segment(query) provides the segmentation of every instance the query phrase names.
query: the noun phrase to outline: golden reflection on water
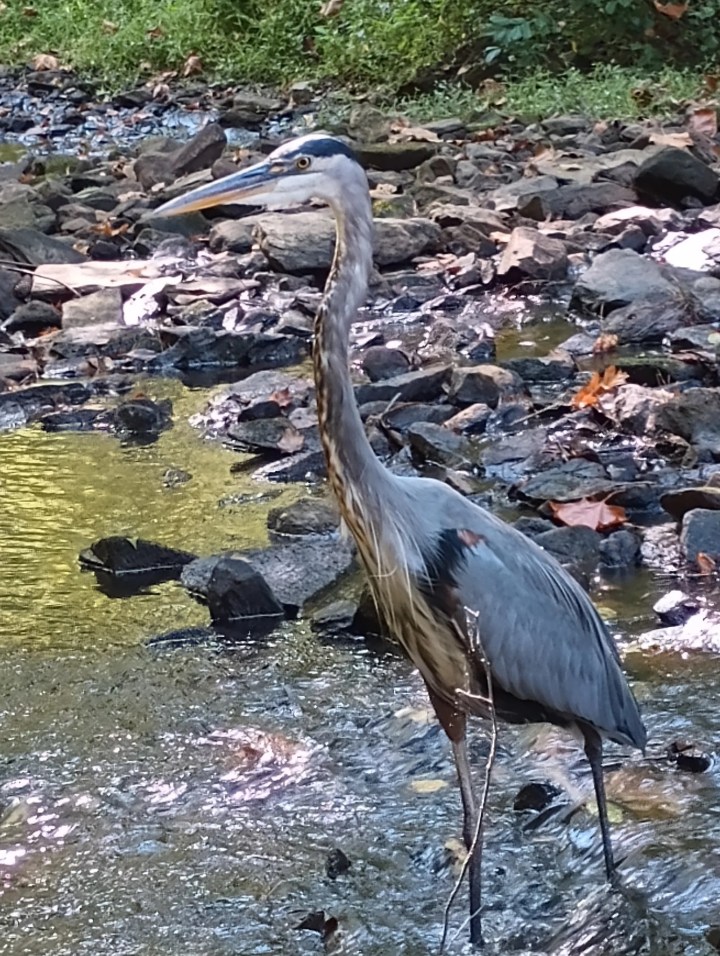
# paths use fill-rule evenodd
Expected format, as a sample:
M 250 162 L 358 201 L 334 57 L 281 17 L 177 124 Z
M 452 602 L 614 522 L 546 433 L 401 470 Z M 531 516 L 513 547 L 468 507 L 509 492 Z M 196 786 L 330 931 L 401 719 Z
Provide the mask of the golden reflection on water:
M 188 417 L 206 407 L 208 390 L 186 390 L 178 381 L 149 379 L 142 388 L 149 397 L 173 399 L 175 425 L 151 445 L 122 445 L 115 436 L 97 433 L 45 433 L 37 425 L 0 436 L 0 642 L 85 646 L 88 642 L 135 643 L 161 630 L 207 623 L 207 614 L 174 581 L 153 588 L 150 593 L 123 600 L 109 598 L 97 589 L 93 575 L 79 572 L 78 553 L 99 538 L 111 535 L 140 537 L 203 555 L 226 549 L 254 547 L 266 541 L 267 502 L 252 502 L 227 508 L 218 507 L 218 500 L 231 494 L 260 492 L 270 487 L 230 473 L 230 466 L 240 458 L 217 442 L 203 440 L 199 431 L 188 424 Z M 165 470 L 179 467 L 193 475 L 189 482 L 168 489 L 162 481 Z M 284 489 L 284 502 L 302 494 L 300 487 L 271 486 Z

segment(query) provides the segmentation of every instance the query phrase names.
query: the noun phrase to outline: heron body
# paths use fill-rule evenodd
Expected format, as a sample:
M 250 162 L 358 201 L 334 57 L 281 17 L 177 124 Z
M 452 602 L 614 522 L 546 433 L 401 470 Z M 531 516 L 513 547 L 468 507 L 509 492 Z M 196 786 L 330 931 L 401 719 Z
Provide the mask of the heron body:
M 601 760 L 603 738 L 643 749 L 647 736 L 636 703 L 623 674 L 614 642 L 586 593 L 554 559 L 519 532 L 436 479 L 393 476 L 373 454 L 356 405 L 348 367 L 349 335 L 352 321 L 365 300 L 372 263 L 373 219 L 366 177 L 350 149 L 341 140 L 314 133 L 283 145 L 263 162 L 168 202 L 154 213 L 178 214 L 222 203 L 262 204 L 275 207 L 315 198 L 326 201 L 336 214 L 337 232 L 335 256 L 315 325 L 313 358 L 320 432 L 331 486 L 345 523 L 354 539 L 376 603 L 390 631 L 423 677 L 439 719 L 452 743 L 465 815 L 464 836 L 469 846 L 475 811 L 465 740 L 468 714 L 488 715 L 490 695 L 497 718 L 513 723 L 548 722 L 573 730 L 584 741 L 597 795 L 607 875 L 613 877 L 614 867 L 605 803 Z M 480 944 L 480 873 L 470 860 L 471 940 Z M 466 610 L 475 614 L 483 658 L 468 632 Z

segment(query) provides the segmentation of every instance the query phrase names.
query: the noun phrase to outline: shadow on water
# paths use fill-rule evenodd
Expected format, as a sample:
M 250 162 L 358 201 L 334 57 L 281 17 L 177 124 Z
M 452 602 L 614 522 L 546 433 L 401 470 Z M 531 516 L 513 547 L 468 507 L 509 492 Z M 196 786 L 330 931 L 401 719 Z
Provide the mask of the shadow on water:
M 318 909 L 340 921 L 326 951 L 366 956 L 421 956 L 437 952 L 444 907 L 455 876 L 451 841 L 458 839 L 459 803 L 448 747 L 429 711 L 421 682 L 401 657 L 317 639 L 302 621 L 285 624 L 266 639 L 225 649 L 201 643 L 160 649 L 143 645 L 153 633 L 206 625 L 206 613 L 174 582 L 158 584 L 127 600 L 110 600 L 77 565 L 78 551 L 105 534 L 139 536 L 201 554 L 264 543 L 267 503 L 250 501 L 236 508 L 220 508 L 217 501 L 257 485 L 229 474 L 237 455 L 199 437 L 185 422 L 206 403 L 207 392 L 186 390 L 179 382 L 152 381 L 143 387 L 154 398 L 172 398 L 176 425 L 151 446 L 125 447 L 108 435 L 48 434 L 32 428 L 0 436 L 0 671 L 4 690 L 0 696 L 0 954 L 11 956 L 75 956 L 319 954 L 326 950 L 318 934 L 293 928 Z M 648 757 L 608 749 L 608 789 L 625 891 L 614 895 L 604 885 L 596 818 L 584 803 L 592 788 L 584 759 L 568 736 L 543 726 L 517 731 L 503 727 L 490 805 L 485 859 L 488 953 L 704 955 L 704 929 L 717 918 L 720 872 L 717 772 L 683 775 L 664 760 L 665 746 L 680 736 L 711 747 L 720 734 L 720 705 L 714 661 L 632 657 L 628 662 L 651 729 Z M 609 585 L 595 595 L 620 632 L 648 627 L 658 584 L 648 576 Z M 530 830 L 511 806 L 519 788 L 530 781 L 553 781 L 570 797 L 571 809 Z M 327 853 L 341 847 L 353 866 L 336 880 L 326 876 Z M 191 471 L 191 481 L 168 489 L 161 478 L 169 467 Z M 472 747 L 479 766 L 486 751 L 485 729 L 477 726 Z M 465 913 L 461 906 L 453 916 L 453 936 Z M 464 933 L 449 951 L 465 953 Z M 288 488 L 282 502 L 304 490 Z

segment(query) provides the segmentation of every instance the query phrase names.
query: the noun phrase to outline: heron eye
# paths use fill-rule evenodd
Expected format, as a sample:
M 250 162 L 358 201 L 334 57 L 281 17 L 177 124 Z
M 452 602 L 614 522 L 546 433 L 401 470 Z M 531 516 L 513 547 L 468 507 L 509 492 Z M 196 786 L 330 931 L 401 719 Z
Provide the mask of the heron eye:
M 309 168 L 311 164 L 310 158 L 306 156 L 300 156 L 295 162 L 296 169 L 303 171 Z

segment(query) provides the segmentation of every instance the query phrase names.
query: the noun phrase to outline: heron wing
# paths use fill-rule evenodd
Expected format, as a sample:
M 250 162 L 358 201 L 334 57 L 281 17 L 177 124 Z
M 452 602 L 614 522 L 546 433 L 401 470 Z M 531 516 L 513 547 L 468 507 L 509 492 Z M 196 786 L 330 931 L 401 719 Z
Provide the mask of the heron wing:
M 455 589 L 458 603 L 476 613 L 478 634 L 495 683 L 518 700 L 536 703 L 544 711 L 587 722 L 612 739 L 644 748 L 646 735 L 636 702 L 621 670 L 618 651 L 599 614 L 582 588 L 550 555 L 518 531 L 444 486 L 439 486 L 449 493 L 434 515 L 439 524 L 429 565 Z

